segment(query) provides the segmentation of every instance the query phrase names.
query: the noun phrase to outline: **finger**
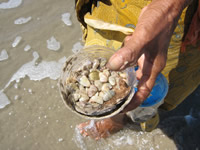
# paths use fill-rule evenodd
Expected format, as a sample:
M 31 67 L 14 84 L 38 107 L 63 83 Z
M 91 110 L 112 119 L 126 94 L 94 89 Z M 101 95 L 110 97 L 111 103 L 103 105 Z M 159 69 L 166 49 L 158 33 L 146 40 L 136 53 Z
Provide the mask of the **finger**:
M 138 58 L 140 57 L 141 53 L 141 48 L 139 47 L 142 47 L 135 42 L 133 44 L 132 41 L 134 39 L 128 39 L 130 40 L 126 43 L 125 43 L 124 47 L 123 47 L 114 54 L 109 60 L 107 64 L 107 67 L 111 69 L 112 70 L 121 70 L 129 66 L 136 64 Z

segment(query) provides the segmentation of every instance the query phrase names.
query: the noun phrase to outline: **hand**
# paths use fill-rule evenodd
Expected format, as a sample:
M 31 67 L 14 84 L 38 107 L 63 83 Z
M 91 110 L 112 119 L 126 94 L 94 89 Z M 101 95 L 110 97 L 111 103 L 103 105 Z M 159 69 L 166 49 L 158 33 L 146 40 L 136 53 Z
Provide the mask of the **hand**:
M 183 9 L 189 2 L 189 0 L 170 0 L 166 1 L 160 0 L 153 0 L 152 3 L 147 6 L 143 9 L 141 13 L 134 33 L 126 37 L 123 44 L 123 47 L 114 54 L 110 59 L 107 65 L 111 70 L 122 70 L 128 67 L 133 65 L 138 64 L 139 67 L 136 73 L 138 80 L 139 78 L 138 90 L 129 105 L 125 108 L 124 112 L 132 110 L 139 106 L 149 95 L 154 85 L 157 75 L 162 71 L 165 66 L 167 57 L 167 53 L 170 39 L 177 24 L 179 18 Z

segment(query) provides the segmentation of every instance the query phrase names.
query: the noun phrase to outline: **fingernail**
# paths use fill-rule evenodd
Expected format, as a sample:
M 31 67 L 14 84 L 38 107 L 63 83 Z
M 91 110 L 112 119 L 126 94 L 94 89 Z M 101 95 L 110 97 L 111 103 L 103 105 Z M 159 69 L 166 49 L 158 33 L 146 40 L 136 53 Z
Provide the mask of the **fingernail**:
M 111 69 L 112 70 L 119 70 L 123 64 L 123 60 L 122 57 L 118 56 L 114 56 L 116 55 L 112 56 L 107 64 L 107 67 Z

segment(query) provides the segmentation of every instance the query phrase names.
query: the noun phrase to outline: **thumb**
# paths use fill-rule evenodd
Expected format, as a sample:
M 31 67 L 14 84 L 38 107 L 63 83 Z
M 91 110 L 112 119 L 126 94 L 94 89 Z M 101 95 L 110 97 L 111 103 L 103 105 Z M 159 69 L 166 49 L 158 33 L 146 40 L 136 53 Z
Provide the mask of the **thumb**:
M 141 55 L 142 51 L 141 44 L 135 40 L 133 36 L 132 35 L 131 39 L 129 35 L 127 39 L 125 39 L 124 46 L 120 49 L 114 54 L 112 55 L 107 64 L 107 67 L 111 69 L 112 70 L 121 70 L 125 69 L 125 68 L 133 65 L 136 64 L 137 60 Z

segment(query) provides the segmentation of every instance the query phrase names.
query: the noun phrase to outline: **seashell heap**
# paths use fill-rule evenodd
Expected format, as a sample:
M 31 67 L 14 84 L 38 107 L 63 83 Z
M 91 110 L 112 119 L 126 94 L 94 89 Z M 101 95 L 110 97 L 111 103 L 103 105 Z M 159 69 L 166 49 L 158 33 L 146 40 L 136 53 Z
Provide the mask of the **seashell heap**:
M 129 93 L 131 89 L 132 88 L 128 86 L 127 81 L 128 83 L 127 74 L 124 72 L 118 72 L 109 70 L 106 66 L 107 60 L 105 58 L 101 58 L 97 59 L 92 60 L 94 61 L 89 61 L 89 60 L 85 63 L 76 71 L 72 72 L 70 76 L 66 78 L 65 87 L 68 98 L 72 102 L 77 112 L 87 115 L 100 115 L 105 113 L 115 108 L 117 106 L 116 105 L 120 104 Z

